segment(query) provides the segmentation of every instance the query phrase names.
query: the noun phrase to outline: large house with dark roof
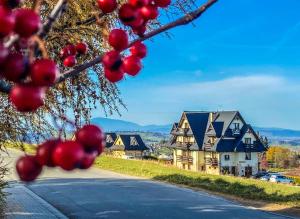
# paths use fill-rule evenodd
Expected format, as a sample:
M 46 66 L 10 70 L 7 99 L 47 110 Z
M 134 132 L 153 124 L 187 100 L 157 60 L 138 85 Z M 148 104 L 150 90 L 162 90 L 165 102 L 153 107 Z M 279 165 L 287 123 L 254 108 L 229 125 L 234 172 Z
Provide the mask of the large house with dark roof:
M 149 149 L 145 144 L 142 139 L 140 135 L 134 134 L 122 134 L 110 133 L 106 133 L 106 150 L 105 148 L 106 153 L 111 155 L 115 157 L 122 158 L 129 156 L 131 156 L 135 158 L 140 158 L 144 155 L 145 151 L 148 151 Z
M 251 125 L 247 124 L 241 115 L 238 111 L 205 112 L 201 111 L 184 111 L 179 122 L 174 124 L 171 131 L 170 147 L 173 148 L 173 161 L 176 166 L 185 169 L 204 172 L 214 174 L 230 174 L 240 176 L 249 176 L 257 173 L 260 168 L 260 159 L 268 149 L 267 144 L 267 140 L 259 136 L 253 129 Z

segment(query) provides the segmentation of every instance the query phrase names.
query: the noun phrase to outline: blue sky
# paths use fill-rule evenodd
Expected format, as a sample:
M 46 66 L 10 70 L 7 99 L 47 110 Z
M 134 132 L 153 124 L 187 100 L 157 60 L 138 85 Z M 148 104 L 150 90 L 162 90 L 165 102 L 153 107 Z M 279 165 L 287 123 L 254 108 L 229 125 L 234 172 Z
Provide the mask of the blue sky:
M 286 1 L 278 0 L 220 0 L 217 4 L 210 9 L 199 19 L 191 25 L 179 27 L 169 32 L 173 35 L 171 39 L 164 36 L 158 36 L 147 42 L 149 53 L 147 57 L 143 62 L 144 67 L 140 75 L 134 78 L 128 78 L 119 84 L 123 99 L 129 110 L 122 110 L 122 118 L 115 115 L 110 117 L 132 121 L 142 124 L 168 124 L 178 120 L 183 110 L 240 110 L 246 121 L 256 126 L 300 129 L 300 18 L 299 14 L 300 0 L 290 0 Z M 104 116 L 100 109 L 93 113 L 93 116 Z M 198 1 L 199 5 L 204 1 Z

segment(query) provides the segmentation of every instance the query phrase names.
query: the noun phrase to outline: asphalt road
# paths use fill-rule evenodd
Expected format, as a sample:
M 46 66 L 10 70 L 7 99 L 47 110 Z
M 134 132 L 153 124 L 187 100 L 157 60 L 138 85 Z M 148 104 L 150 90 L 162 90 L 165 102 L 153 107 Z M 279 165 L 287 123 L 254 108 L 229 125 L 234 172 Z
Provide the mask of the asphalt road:
M 196 192 L 192 190 L 169 185 L 164 183 L 155 182 L 134 177 L 118 174 L 111 172 L 93 168 L 87 171 L 75 171 L 71 173 L 67 173 L 58 169 L 47 169 L 43 174 L 39 180 L 34 183 L 25 185 L 25 186 L 40 198 L 68 218 L 111 218 L 122 219 L 128 218 L 132 219 L 136 218 L 140 219 L 147 218 L 164 218 L 177 219 L 192 218 L 223 219 L 282 219 L 287 217 L 281 216 L 242 206 L 219 197 L 202 192 Z M 10 157 L 3 155 L 6 161 L 13 165 L 13 162 L 17 156 L 17 152 L 12 152 Z M 13 172 L 6 179 L 12 182 L 16 179 L 15 173 Z M 30 218 L 26 216 L 17 218 Z

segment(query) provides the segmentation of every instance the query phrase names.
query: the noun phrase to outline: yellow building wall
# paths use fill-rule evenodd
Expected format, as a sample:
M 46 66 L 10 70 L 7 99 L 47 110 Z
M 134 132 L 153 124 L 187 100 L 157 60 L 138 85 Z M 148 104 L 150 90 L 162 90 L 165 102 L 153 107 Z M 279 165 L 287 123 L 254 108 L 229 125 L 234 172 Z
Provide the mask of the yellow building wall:
M 112 151 L 112 156 L 119 158 L 121 158 L 125 155 L 125 151 Z
M 220 159 L 220 155 L 219 153 L 215 153 L 215 156 L 213 157 L 217 158 L 218 162 L 218 166 L 205 165 L 205 172 L 209 174 L 220 175 L 220 169 L 219 165 Z M 213 158 L 212 153 L 209 152 L 205 152 L 204 158 Z
M 140 151 L 125 151 L 125 154 L 129 156 L 140 157 L 142 156 L 142 152 Z

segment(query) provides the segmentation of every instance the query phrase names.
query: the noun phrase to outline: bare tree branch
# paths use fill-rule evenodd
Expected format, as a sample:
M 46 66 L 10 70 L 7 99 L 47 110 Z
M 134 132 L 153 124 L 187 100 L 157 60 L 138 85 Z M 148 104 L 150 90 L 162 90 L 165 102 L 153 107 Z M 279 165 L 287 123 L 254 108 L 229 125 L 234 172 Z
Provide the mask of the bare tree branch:
M 52 26 L 55 21 L 61 14 L 64 10 L 66 6 L 67 2 L 67 0 L 59 0 L 55 6 L 51 13 L 44 24 L 43 23 L 43 27 L 40 30 L 37 35 L 42 39 L 43 38 L 48 34 L 51 29 Z
M 175 27 L 185 25 L 200 17 L 205 11 L 218 1 L 219 0 L 209 0 L 209 1 L 197 9 L 174 21 L 165 25 L 161 26 L 161 27 L 146 34 L 142 37 L 138 38 L 129 44 L 129 45 L 126 49 L 127 49 L 132 46 L 135 42 L 139 41 L 143 41 L 148 39 L 154 36 L 166 31 Z M 61 77 L 58 79 L 56 83 L 60 83 L 66 80 L 66 79 L 78 76 L 80 73 L 89 68 L 102 62 L 102 56 L 97 56 L 92 60 L 85 63 L 81 65 L 76 66 L 75 68 L 67 71 L 63 73 Z M 3 81 L 0 81 L 0 91 L 5 93 L 9 93 L 11 86 Z M 50 16 L 50 24 L 50 28 L 53 21 L 52 22 L 53 18 L 54 17 Z M 66 2 L 66 0 L 61 0 L 58 2 Z M 57 12 L 55 13 L 57 17 Z
M 205 11 L 215 3 L 219 0 L 209 0 L 208 2 L 197 9 L 176 20 L 172 22 L 162 26 L 159 28 L 144 35 L 144 36 L 137 39 L 130 43 L 128 47 L 123 50 L 125 50 L 132 46 L 135 42 L 139 41 L 143 41 L 168 30 L 178 26 L 185 25 L 200 17 Z M 57 83 L 63 82 L 65 80 L 69 78 L 78 76 L 81 72 L 97 64 L 101 63 L 102 57 L 103 56 L 98 56 L 92 60 L 81 65 L 75 67 L 75 68 L 65 72 L 59 79 Z

